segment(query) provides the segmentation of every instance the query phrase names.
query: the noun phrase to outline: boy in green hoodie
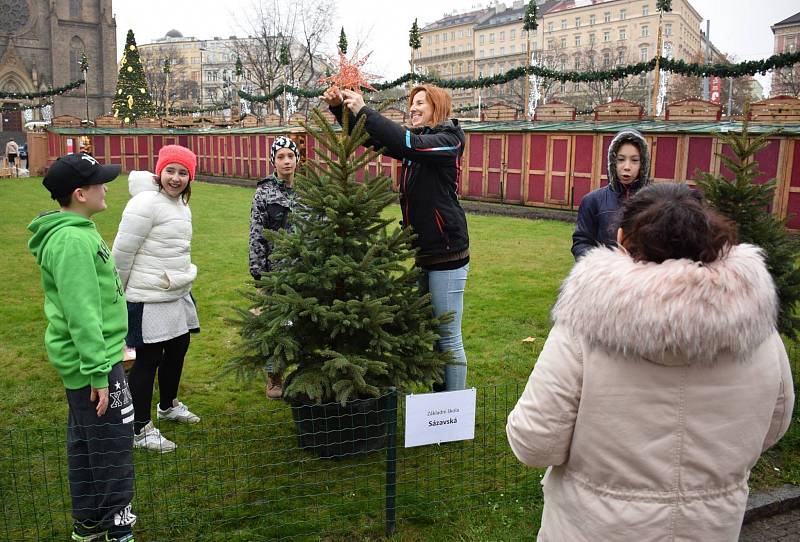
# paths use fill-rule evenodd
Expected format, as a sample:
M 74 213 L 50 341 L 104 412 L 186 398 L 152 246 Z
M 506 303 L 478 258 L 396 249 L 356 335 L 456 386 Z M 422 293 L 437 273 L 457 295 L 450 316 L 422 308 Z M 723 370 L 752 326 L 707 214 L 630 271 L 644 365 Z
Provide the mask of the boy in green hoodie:
M 98 541 L 133 542 L 131 529 L 136 519 L 130 505 L 133 495 L 133 407 L 122 365 L 124 340 L 127 332 L 127 308 L 120 280 L 110 251 L 96 229 L 91 216 L 105 209 L 106 183 L 119 176 L 120 166 L 99 164 L 90 154 L 71 154 L 60 158 L 51 165 L 42 183 L 62 209 L 40 215 L 27 228 L 34 233 L 28 245 L 40 268 L 45 299 L 44 308 L 48 322 L 45 337 L 47 355 L 64 383 L 69 409 L 67 439 L 67 453 L 74 525 L 72 539 L 79 542 Z

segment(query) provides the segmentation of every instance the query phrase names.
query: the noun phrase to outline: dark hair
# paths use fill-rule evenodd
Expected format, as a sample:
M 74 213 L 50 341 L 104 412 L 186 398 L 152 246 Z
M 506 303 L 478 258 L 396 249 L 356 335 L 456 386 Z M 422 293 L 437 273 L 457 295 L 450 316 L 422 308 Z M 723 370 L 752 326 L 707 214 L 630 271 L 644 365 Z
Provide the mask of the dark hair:
M 67 194 L 55 195 L 51 195 L 52 199 L 57 201 L 61 207 L 69 207 L 71 204 L 74 191 Z
M 623 205 L 620 226 L 623 231 L 623 246 L 635 260 L 660 263 L 666 260 L 684 258 L 704 263 L 712 262 L 723 256 L 727 249 L 738 242 L 737 230 L 734 223 L 712 210 L 699 192 L 683 184 L 673 183 L 658 183 L 644 188 Z
M 180 194 L 181 198 L 185 204 L 188 204 L 189 200 L 191 196 L 191 187 L 192 181 L 189 181 L 186 186 L 184 190 Z M 154 174 L 154 181 L 158 188 L 159 193 L 163 190 L 163 186 L 161 183 L 160 176 Z
M 52 199 L 57 201 L 61 207 L 69 207 L 72 203 L 72 198 L 74 194 L 74 190 L 69 193 L 58 195 L 51 195 Z M 86 190 L 92 185 L 85 185 L 78 188 Z

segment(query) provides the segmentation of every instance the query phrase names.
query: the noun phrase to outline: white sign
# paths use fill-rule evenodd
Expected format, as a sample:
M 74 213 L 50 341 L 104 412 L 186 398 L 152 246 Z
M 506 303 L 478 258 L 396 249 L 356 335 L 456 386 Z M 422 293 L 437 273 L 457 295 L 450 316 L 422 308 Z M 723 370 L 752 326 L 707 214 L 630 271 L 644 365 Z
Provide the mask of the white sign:
M 406 396 L 405 444 L 406 448 L 430 444 L 474 439 L 475 429 L 476 389 L 472 388 L 465 390 Z

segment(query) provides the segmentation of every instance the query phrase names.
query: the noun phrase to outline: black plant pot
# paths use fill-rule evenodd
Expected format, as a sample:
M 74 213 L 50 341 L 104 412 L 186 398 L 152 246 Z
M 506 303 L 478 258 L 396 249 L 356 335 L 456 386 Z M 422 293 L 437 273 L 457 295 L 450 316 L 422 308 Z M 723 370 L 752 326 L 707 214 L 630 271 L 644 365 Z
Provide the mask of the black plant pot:
M 291 407 L 297 433 L 299 447 L 308 450 L 322 458 L 341 459 L 361 455 L 384 448 L 386 443 L 387 395 L 376 398 L 353 400 L 342 406 L 338 403 L 318 404 L 293 404 Z

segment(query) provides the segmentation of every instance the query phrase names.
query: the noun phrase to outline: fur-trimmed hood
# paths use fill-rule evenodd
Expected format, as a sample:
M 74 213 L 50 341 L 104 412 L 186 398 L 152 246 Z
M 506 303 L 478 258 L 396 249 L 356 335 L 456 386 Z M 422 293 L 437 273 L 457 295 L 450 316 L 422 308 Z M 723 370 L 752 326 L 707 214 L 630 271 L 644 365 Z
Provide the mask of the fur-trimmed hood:
M 632 143 L 640 150 L 640 168 L 639 179 L 632 184 L 631 188 L 635 191 L 649 184 L 650 184 L 649 172 L 650 166 L 650 159 L 649 148 L 644 137 L 639 131 L 631 128 L 622 130 L 616 134 L 609 146 L 607 157 L 607 169 L 609 185 L 615 192 L 620 191 L 620 184 L 616 169 L 616 161 L 619 148 L 626 143 Z
M 710 264 L 701 264 L 688 260 L 669 260 L 662 263 L 636 262 L 622 249 L 597 248 L 591 251 L 577 263 L 562 285 L 560 294 L 552 313 L 554 322 L 566 325 L 577 336 L 583 337 L 590 343 L 629 355 L 638 356 L 660 364 L 677 365 L 696 363 L 713 363 L 719 355 L 729 353 L 735 358 L 743 358 L 774 332 L 778 306 L 774 282 L 765 266 L 762 249 L 752 245 L 742 244 L 731 248 L 726 256 Z

